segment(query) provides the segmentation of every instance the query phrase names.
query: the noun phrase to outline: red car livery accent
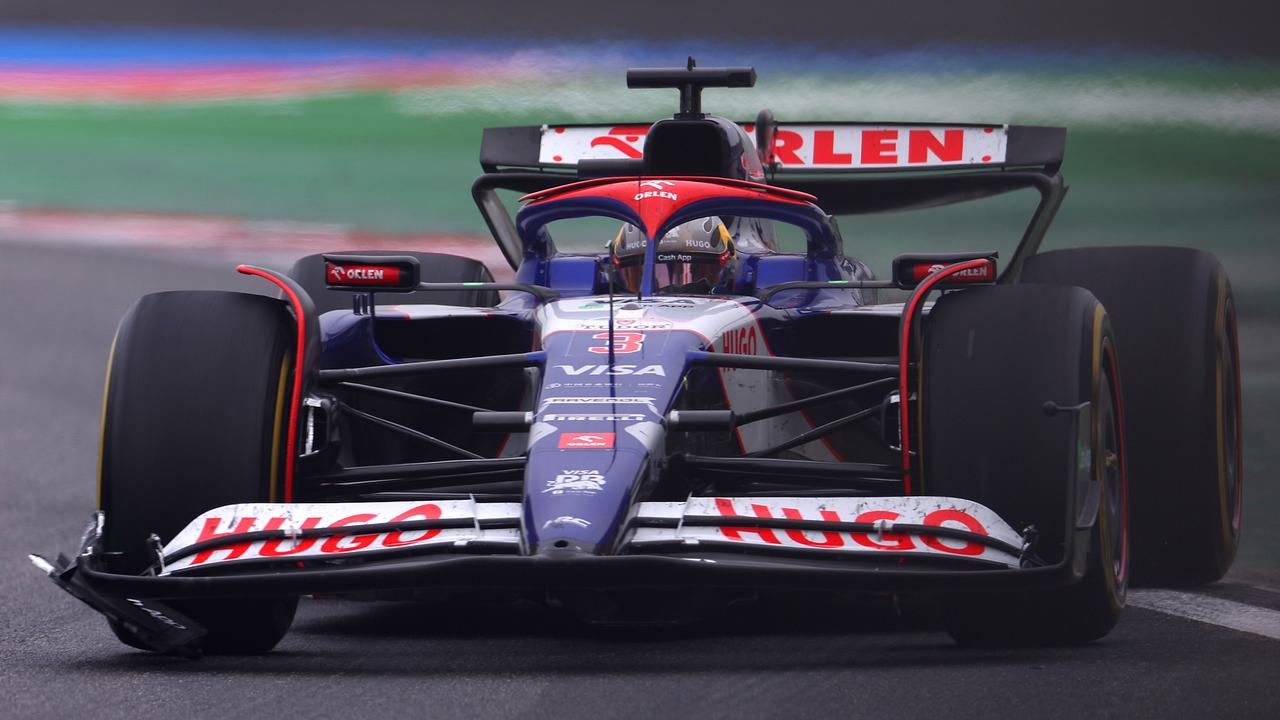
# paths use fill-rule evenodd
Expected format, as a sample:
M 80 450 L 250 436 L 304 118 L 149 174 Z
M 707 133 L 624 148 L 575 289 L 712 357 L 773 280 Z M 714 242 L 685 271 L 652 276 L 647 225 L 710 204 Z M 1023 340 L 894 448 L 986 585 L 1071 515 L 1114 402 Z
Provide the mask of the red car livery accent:
M 332 263 L 326 263 L 326 277 L 329 285 L 393 286 L 398 286 L 401 281 L 401 269 L 392 266 L 358 265 L 340 265 Z
M 816 532 L 786 529 L 785 534 L 790 540 L 809 547 L 836 548 L 845 546 L 847 536 L 849 541 L 868 549 L 890 551 L 911 551 L 918 548 L 910 535 L 888 533 L 841 533 L 829 531 Z M 989 535 L 988 531 L 979 520 L 963 510 L 942 508 L 934 510 L 923 517 L 922 525 L 941 527 L 946 521 L 979 535 Z M 978 543 L 952 540 L 944 542 L 940 537 L 922 536 L 919 540 L 927 547 L 939 552 L 964 556 L 976 556 L 983 554 L 984 546 Z M 742 533 L 755 533 L 764 544 L 783 545 L 774 530 L 766 528 L 740 528 L 724 527 L 721 531 L 726 539 L 743 542 Z M 883 510 L 869 510 L 852 518 L 852 522 L 862 523 L 893 522 L 901 516 L 898 512 Z M 819 519 L 831 522 L 845 521 L 833 510 L 821 510 L 819 518 L 805 518 L 798 508 L 782 507 L 784 518 L 796 520 Z M 739 516 L 729 498 L 715 498 L 715 508 L 721 515 L 735 517 Z M 768 505 L 755 503 L 751 505 L 753 515 L 760 518 L 773 518 Z M 811 535 L 821 535 L 821 539 L 814 539 Z
M 610 343 L 614 354 L 628 354 L 638 352 L 642 349 L 644 338 L 644 333 L 613 332 L 596 333 L 591 338 L 605 341 L 604 346 L 596 346 L 588 348 L 589 352 L 597 354 L 610 354 Z
M 837 170 L 977 166 L 1003 163 L 1007 156 L 1007 130 L 1001 127 L 852 123 L 782 123 L 777 126 L 768 159 L 786 169 L 824 169 Z M 540 160 L 547 163 L 572 165 L 586 158 L 642 159 L 649 128 L 644 126 L 570 126 L 545 129 L 541 137 Z M 746 133 L 754 132 L 754 126 L 742 125 Z
M 396 532 L 360 535 L 335 535 L 327 538 L 275 539 L 264 542 L 256 551 L 258 557 L 282 557 L 304 553 L 319 545 L 318 552 L 326 554 L 338 554 L 367 549 L 381 538 L 381 546 L 389 548 L 410 545 L 430 540 L 441 533 L 439 528 L 411 533 Z M 217 531 L 223 520 L 218 517 L 205 517 L 195 543 L 222 538 L 227 538 L 257 530 L 272 531 L 282 529 L 289 520 L 284 516 L 268 517 L 261 528 L 256 528 L 259 518 L 252 516 L 240 516 L 226 533 Z M 199 565 L 211 560 L 216 554 L 224 554 L 223 560 L 240 559 L 255 544 L 250 541 L 217 549 L 206 550 L 196 554 L 190 564 Z M 412 520 L 433 520 L 441 518 L 441 508 L 432 502 L 409 509 L 389 519 L 391 523 Z M 332 528 L 366 524 L 378 517 L 373 513 L 358 513 L 332 521 L 323 527 Z M 321 527 L 321 517 L 307 517 L 300 524 L 300 529 L 306 530 Z
M 606 449 L 614 447 L 615 433 L 611 432 L 599 432 L 597 433 L 562 433 L 559 438 L 558 449 Z
M 648 133 L 649 126 L 622 126 L 610 128 L 607 135 L 598 136 L 592 139 L 590 144 L 591 148 L 602 147 L 609 147 L 617 150 L 625 157 L 635 159 L 641 158 L 643 154 L 641 147 L 642 138 Z
M 605 178 L 582 181 L 528 194 L 519 199 L 523 202 L 535 203 L 576 198 L 608 198 L 632 207 L 640 218 L 646 231 L 651 234 L 674 213 L 691 204 L 703 200 L 729 198 L 757 200 L 765 196 L 769 201 L 797 205 L 809 205 L 816 200 L 815 196 L 803 192 L 747 181 L 710 177 L 692 177 L 688 178 L 654 180 Z

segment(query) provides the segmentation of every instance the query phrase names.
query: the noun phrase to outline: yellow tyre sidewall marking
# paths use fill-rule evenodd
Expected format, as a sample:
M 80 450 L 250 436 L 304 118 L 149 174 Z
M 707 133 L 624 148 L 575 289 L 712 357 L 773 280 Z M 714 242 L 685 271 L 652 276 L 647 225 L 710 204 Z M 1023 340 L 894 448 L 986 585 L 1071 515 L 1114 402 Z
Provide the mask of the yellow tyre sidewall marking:
M 100 412 L 100 421 L 98 467 L 97 509 L 102 510 L 104 501 L 103 482 L 105 455 L 105 435 L 107 419 L 107 411 L 111 377 L 116 347 L 120 332 L 118 328 L 113 338 L 108 355 L 108 359 L 103 386 L 103 394 Z
M 1091 392 L 1094 407 L 1092 424 L 1094 469 L 1095 479 L 1099 483 L 1100 501 L 1098 512 L 1099 545 L 1100 557 L 1109 600 L 1114 608 L 1123 607 L 1123 600 L 1118 591 L 1114 560 L 1116 549 L 1111 547 L 1110 527 L 1110 495 L 1106 480 L 1105 459 L 1101 457 L 1104 444 L 1104 431 L 1096 410 L 1100 400 L 1103 349 L 1102 344 L 1102 333 L 1105 310 L 1101 303 L 1096 303 L 1094 312 L 1092 328 L 1091 377 L 1092 381 Z M 1116 390 L 1113 380 L 1111 401 L 1114 405 Z M 1113 407 L 1113 414 L 1118 410 Z
M 278 499 L 278 477 L 281 464 L 281 437 L 284 423 L 283 416 L 286 403 L 286 392 L 291 357 L 290 353 L 286 352 L 281 364 L 277 386 L 277 394 L 272 429 L 272 442 L 270 455 L 269 478 L 269 500 L 273 502 Z

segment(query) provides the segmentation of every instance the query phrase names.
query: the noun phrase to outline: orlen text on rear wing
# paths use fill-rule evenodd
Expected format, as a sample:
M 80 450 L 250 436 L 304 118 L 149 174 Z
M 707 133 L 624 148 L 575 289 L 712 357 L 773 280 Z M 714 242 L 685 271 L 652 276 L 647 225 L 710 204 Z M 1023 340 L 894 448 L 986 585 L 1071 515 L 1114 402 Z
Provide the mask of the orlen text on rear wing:
M 1045 168 L 1052 174 L 1062 162 L 1066 129 L 1028 126 L 902 123 L 803 122 L 773 124 L 773 147 L 761 155 L 765 163 L 776 174 L 861 172 L 1031 167 Z M 639 123 L 611 125 L 550 125 L 485 129 L 480 161 L 488 173 L 503 168 L 559 171 L 581 175 L 579 167 L 583 160 L 632 169 L 629 175 L 643 172 L 644 142 L 650 126 Z M 755 123 L 740 123 L 748 134 L 756 132 Z

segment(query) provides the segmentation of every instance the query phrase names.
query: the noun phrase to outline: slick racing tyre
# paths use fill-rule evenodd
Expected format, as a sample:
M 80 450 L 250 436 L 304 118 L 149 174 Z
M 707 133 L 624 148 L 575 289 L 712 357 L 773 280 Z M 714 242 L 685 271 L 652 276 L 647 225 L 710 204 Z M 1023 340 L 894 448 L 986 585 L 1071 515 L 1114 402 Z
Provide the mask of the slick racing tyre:
M 404 251 L 360 251 L 345 251 L 360 255 L 380 256 L 395 255 L 416 257 L 420 264 L 420 281 L 425 282 L 455 283 L 460 282 L 493 282 L 492 275 L 483 263 L 477 260 L 448 254 Z M 323 254 L 314 254 L 297 259 L 288 274 L 301 285 L 311 297 L 319 314 L 338 309 L 351 310 L 355 293 L 326 288 Z M 388 305 L 411 304 L 434 304 L 473 307 L 491 307 L 499 302 L 498 292 L 490 290 L 463 290 L 459 291 L 422 291 L 407 293 L 383 293 L 378 295 L 378 303 Z
M 104 543 L 111 572 L 140 573 L 153 564 L 154 552 L 146 540 L 154 532 L 164 543 L 206 510 L 233 503 L 264 502 L 277 499 L 285 460 L 283 450 L 294 331 L 290 314 L 281 301 L 237 292 L 183 292 L 156 293 L 139 299 L 122 320 L 113 343 L 104 398 L 100 474 L 100 506 L 105 515 Z M 168 603 L 207 628 L 203 651 L 213 653 L 260 653 L 272 649 L 290 628 L 297 598 L 220 598 L 216 600 L 173 600 Z M 142 647 L 126 628 L 113 624 L 113 630 L 126 644 Z
M 985 504 L 1022 533 L 1032 526 L 1038 539 L 1031 552 L 1045 564 L 1068 563 L 1078 579 L 1065 587 L 1034 591 L 962 593 L 942 597 L 940 607 L 947 631 L 963 645 L 1078 644 L 1101 638 L 1113 628 L 1124 605 L 1129 572 L 1124 442 L 1117 350 L 1105 310 L 1087 290 L 1071 287 L 1016 285 L 961 291 L 940 298 L 926 324 L 921 374 L 922 430 L 921 494 L 960 497 Z
M 1135 583 L 1185 586 L 1204 584 L 1221 578 L 1230 568 L 1238 548 L 1243 497 L 1241 397 L 1236 310 L 1229 280 L 1215 256 L 1199 250 L 1167 247 L 1116 247 L 1061 250 L 1031 257 L 1023 269 L 1022 281 L 1080 286 L 1089 289 L 1107 308 L 1128 373 L 1124 382 L 1125 430 L 1131 488 Z

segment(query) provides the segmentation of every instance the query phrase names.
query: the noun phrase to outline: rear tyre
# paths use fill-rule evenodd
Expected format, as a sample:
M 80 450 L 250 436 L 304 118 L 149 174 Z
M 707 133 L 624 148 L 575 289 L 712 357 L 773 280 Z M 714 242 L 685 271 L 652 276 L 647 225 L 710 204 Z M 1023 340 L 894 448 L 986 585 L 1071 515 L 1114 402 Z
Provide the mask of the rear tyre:
M 416 257 L 420 262 L 421 282 L 455 283 L 460 282 L 493 282 L 493 277 L 485 265 L 478 260 L 449 254 L 403 251 L 360 251 L 346 251 L 358 255 L 381 256 L 395 255 Z M 297 259 L 288 274 L 308 292 L 320 314 L 333 310 L 350 310 L 353 306 L 353 298 L 356 293 L 329 289 L 325 283 L 323 254 L 314 254 Z M 491 307 L 499 302 L 498 292 L 490 290 L 464 290 L 460 291 L 422 291 L 407 293 L 384 293 L 379 295 L 379 304 L 397 305 L 404 304 L 434 304 L 473 307 Z
M 1238 341 L 1234 298 L 1225 272 L 1215 256 L 1199 250 L 1167 247 L 1119 247 L 1061 250 L 1031 257 L 1023 269 L 1023 281 L 1087 287 L 1108 309 L 1129 374 L 1124 385 L 1126 434 L 1133 503 L 1134 581 L 1139 583 L 1190 586 L 1213 582 L 1227 573 L 1237 552 L 1243 503 L 1242 434 Z
M 282 468 L 293 333 L 291 317 L 282 302 L 261 296 L 224 292 L 171 292 L 143 296 L 123 318 L 113 345 L 104 400 L 100 476 L 100 505 L 106 517 L 104 541 L 112 572 L 142 573 L 155 559 L 146 539 L 154 532 L 165 543 L 200 513 L 226 504 L 270 501 L 277 497 Z M 290 628 L 297 598 L 233 598 L 213 600 L 171 600 L 170 605 L 208 628 L 203 650 L 213 653 L 259 653 L 272 649 Z M 113 624 L 113 630 L 126 644 L 142 647 L 127 629 Z
M 1080 579 L 1064 588 L 1022 592 L 954 594 L 941 598 L 942 617 L 949 633 L 962 645 L 1006 646 L 1086 643 L 1106 635 L 1116 622 L 1125 602 L 1128 568 L 1124 442 L 1116 349 L 1106 314 L 1091 293 L 1079 288 L 1023 285 L 967 290 L 942 297 L 930 316 L 924 337 L 921 494 L 963 497 L 986 505 L 1020 531 L 1034 525 L 1040 539 L 1034 553 L 1045 562 L 1069 561 Z M 1088 403 L 1083 410 L 1046 415 L 1045 402 L 1066 406 Z

